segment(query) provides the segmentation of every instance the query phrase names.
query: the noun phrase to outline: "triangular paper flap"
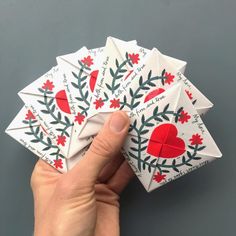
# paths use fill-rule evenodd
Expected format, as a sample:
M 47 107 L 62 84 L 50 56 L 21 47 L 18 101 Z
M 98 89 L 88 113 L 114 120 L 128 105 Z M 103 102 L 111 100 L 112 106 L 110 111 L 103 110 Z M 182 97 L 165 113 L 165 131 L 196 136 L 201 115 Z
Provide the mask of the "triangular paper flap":
M 82 138 L 78 138 L 78 134 L 76 130 L 74 129 L 73 128 L 70 140 L 70 147 L 68 152 L 68 156 L 66 157 L 68 160 L 72 158 L 75 154 L 76 155 L 82 151 L 80 150 L 82 150 L 92 142 L 93 138 L 91 137 Z
M 22 122 L 31 119 L 29 118 L 34 118 L 35 116 L 30 110 L 23 107 L 17 114 L 13 120 L 11 122 L 7 128 L 5 132 L 8 133 L 9 131 L 13 131 L 17 129 L 22 129 L 29 128 L 29 126 L 28 122 Z M 32 125 L 33 126 L 39 126 L 39 122 L 36 120 L 35 119 Z
M 84 139 L 82 138 L 87 138 L 91 136 L 95 136 L 99 131 L 102 127 L 106 120 L 112 113 L 110 112 L 103 112 L 105 113 L 100 113 L 93 116 L 88 119 L 88 123 L 84 126 L 79 135 L 79 138 Z
M 158 129 L 161 130 L 164 123 L 167 127 L 171 127 L 172 132 L 172 136 L 176 142 L 181 139 L 185 144 L 185 149 L 191 153 L 196 147 L 200 154 L 212 156 L 217 157 L 221 157 L 221 154 L 217 146 L 203 123 L 199 115 L 194 108 L 191 102 L 185 92 L 182 86 L 178 85 L 168 90 L 164 93 L 155 98 L 159 100 L 156 102 L 149 103 L 144 107 L 136 110 L 136 113 L 131 113 L 131 127 L 129 135 L 138 137 L 139 136 L 145 139 L 149 140 L 156 128 L 159 127 Z M 175 94 L 179 94 L 178 98 L 175 100 L 173 100 Z M 166 144 L 171 144 L 173 147 L 173 141 Z M 175 106 L 172 105 L 173 101 L 175 102 Z M 170 131 L 170 128 L 165 131 L 166 132 Z M 164 97 L 160 101 L 161 96 Z M 176 133 L 172 131 L 176 129 Z
M 60 152 L 57 146 L 53 144 L 52 140 L 50 139 L 40 125 L 36 118 L 33 114 L 28 111 L 30 110 L 23 107 L 20 111 L 16 117 L 12 122 L 13 124 L 16 118 L 17 120 L 16 125 L 20 125 L 20 122 L 25 125 L 27 123 L 29 127 L 12 129 L 7 129 L 6 132 L 8 134 L 24 146 L 42 159 L 46 161 L 51 165 L 55 167 L 62 172 L 67 172 L 66 162 L 64 156 Z M 34 125 L 37 123 L 39 125 Z
M 186 65 L 187 67 L 187 62 L 182 60 L 178 59 L 165 55 L 162 54 L 169 63 L 172 64 L 173 68 L 174 67 L 183 74 L 185 73 Z
M 110 36 L 110 37 L 107 38 L 106 45 L 106 54 L 112 57 L 112 54 L 116 56 L 115 57 L 118 61 L 122 61 L 122 62 L 127 70 L 132 70 L 134 64 L 138 64 L 137 63 L 133 63 L 132 58 L 127 54 L 134 55 L 139 53 L 140 46 L 139 48 L 136 43 L 133 42 L 135 41 L 128 42 L 115 38 Z M 125 63 L 123 62 L 127 60 L 129 60 L 130 63 Z M 139 60 L 139 57 L 137 57 L 137 60 Z
M 79 66 L 78 60 L 81 60 L 83 57 L 87 56 L 88 52 L 88 50 L 85 46 L 81 48 L 75 52 L 63 55 L 61 55 L 57 57 L 56 58 L 57 62 L 58 60 L 62 60 L 68 63 L 77 68 L 80 68 L 80 64 Z
M 105 47 L 98 47 L 100 48 L 89 49 L 89 54 L 93 59 L 94 67 L 96 68 L 92 68 L 92 71 L 95 71 L 101 68 L 103 59 L 103 55 Z M 131 40 L 133 41 L 126 41 L 132 45 L 135 44 L 137 44 L 137 41 L 135 40 Z
M 192 171 L 204 166 L 215 159 L 215 157 L 198 154 L 199 155 L 188 157 L 187 156 L 184 160 L 180 158 L 176 159 L 174 163 L 173 164 L 173 160 L 169 160 L 161 158 L 160 157 L 157 163 L 154 164 L 156 165 L 155 170 L 153 177 L 153 178 L 147 191 L 150 192 L 159 187 L 184 175 L 189 173 Z M 149 163 L 152 161 L 150 159 Z
M 162 54 L 156 49 L 154 49 L 154 52 L 158 54 L 159 54 L 161 67 L 161 71 L 165 69 L 167 72 L 174 76 L 173 80 L 182 84 L 185 87 L 186 93 L 188 90 L 189 98 L 191 93 L 192 97 L 191 99 L 196 109 L 205 107 L 207 108 L 211 108 L 213 105 L 206 96 L 205 96 L 188 80 L 183 74 L 170 64 Z M 171 85 L 176 83 L 169 83 L 171 84 L 165 83 L 166 86 L 167 84 L 167 88 L 173 86 Z
M 61 56 L 60 56 L 56 58 L 58 63 L 58 65 L 64 64 L 68 64 L 73 68 L 77 70 L 81 70 L 83 74 L 83 75 L 87 76 L 90 75 L 91 71 L 92 71 L 96 68 L 97 69 L 96 65 L 94 62 L 95 56 L 91 54 L 89 50 L 85 47 L 81 48 L 81 49 L 74 53 Z
M 61 72 L 59 70 L 58 66 L 54 67 L 49 71 L 42 76 L 37 79 L 19 92 L 18 94 L 20 95 L 21 93 L 37 95 L 42 96 L 52 97 L 54 98 L 56 96 L 59 91 L 64 90 L 63 81 L 62 83 L 63 79 Z
M 182 118 L 181 117 L 179 118 L 183 120 L 181 122 L 177 122 L 176 125 L 177 129 L 179 130 L 184 127 L 184 129 L 182 129 L 184 133 L 185 139 L 185 143 L 189 145 L 185 148 L 192 153 L 194 149 L 193 147 L 197 144 L 198 144 L 198 153 L 207 156 L 212 156 L 218 158 L 222 156 L 222 154 L 220 151 L 211 135 L 203 122 L 200 115 L 198 113 L 193 106 L 191 102 L 188 98 L 188 96 L 185 92 L 184 88 L 182 87 L 182 93 L 179 99 L 179 103 L 178 105 L 181 106 L 180 104 L 185 104 L 183 105 L 185 112 Z M 186 121 L 189 115 L 190 117 L 186 123 L 185 119 Z

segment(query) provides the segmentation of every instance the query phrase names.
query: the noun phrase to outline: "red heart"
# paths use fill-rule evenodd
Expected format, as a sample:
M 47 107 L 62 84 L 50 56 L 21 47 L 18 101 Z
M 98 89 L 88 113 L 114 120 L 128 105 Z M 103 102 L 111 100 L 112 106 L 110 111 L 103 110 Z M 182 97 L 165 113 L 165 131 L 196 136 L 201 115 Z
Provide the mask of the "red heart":
M 90 85 L 90 89 L 93 93 L 95 86 L 99 70 L 94 70 L 96 71 L 91 72 L 90 76 L 89 87 Z
M 66 94 L 65 90 L 62 90 L 58 92 L 55 97 L 56 98 L 56 102 L 58 106 L 62 111 L 66 113 L 71 114 L 70 108 L 69 105 Z
M 147 153 L 151 155 L 156 157 L 169 158 L 173 158 L 177 157 L 181 155 L 185 152 L 185 144 L 183 140 L 181 138 L 177 137 L 178 132 L 176 127 L 172 124 L 164 124 L 157 126 L 153 131 L 149 141 L 147 149 Z
M 146 102 L 150 100 L 160 94 L 164 92 L 165 90 L 161 88 L 157 88 L 159 89 L 156 89 L 147 94 L 147 95 L 144 100 L 144 102 Z

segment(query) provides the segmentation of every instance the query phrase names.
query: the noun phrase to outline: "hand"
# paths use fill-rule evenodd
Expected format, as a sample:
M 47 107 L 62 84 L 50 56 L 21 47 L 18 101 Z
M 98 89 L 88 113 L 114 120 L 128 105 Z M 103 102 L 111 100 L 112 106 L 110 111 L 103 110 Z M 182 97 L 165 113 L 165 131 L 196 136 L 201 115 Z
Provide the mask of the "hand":
M 129 125 L 129 120 L 126 114 L 120 111 L 113 113 L 99 133 L 94 139 L 90 147 L 83 158 L 66 174 L 62 174 L 40 159 L 36 165 L 32 174 L 31 183 L 34 197 L 35 223 L 35 236 L 61 236 L 115 236 L 119 235 L 119 195 L 134 175 L 128 164 L 120 153 L 120 149 L 124 141 L 128 131 Z

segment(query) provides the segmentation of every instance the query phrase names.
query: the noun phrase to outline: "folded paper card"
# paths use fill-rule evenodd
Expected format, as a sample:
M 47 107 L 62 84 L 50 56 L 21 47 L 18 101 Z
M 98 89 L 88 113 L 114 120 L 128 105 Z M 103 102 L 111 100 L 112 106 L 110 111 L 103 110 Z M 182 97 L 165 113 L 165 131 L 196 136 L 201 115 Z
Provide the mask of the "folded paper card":
M 166 91 L 132 112 L 130 114 L 131 123 L 129 133 L 122 152 L 148 192 L 195 169 L 217 158 L 221 157 L 221 153 L 215 143 L 188 97 L 183 87 L 179 84 Z
M 33 114 L 29 107 L 24 106 L 10 124 L 6 130 L 7 135 L 8 134 L 40 158 L 45 161 L 52 166 L 62 173 L 66 172 L 74 166 L 83 156 L 87 148 L 87 147 L 82 149 L 73 157 L 67 160 L 62 153 L 59 146 L 53 143 L 53 141 L 48 134 L 48 133 L 38 121 L 39 116 Z
M 199 115 L 206 113 L 213 105 L 184 75 L 187 62 L 164 55 L 156 48 L 149 50 L 138 45 L 136 41 L 124 41 L 108 36 L 105 47 L 90 49 L 83 47 L 76 52 L 56 57 L 57 65 L 23 89 L 18 93 L 25 105 L 10 124 L 6 131 L 11 136 L 39 157 L 64 174 L 68 171 L 85 156 L 86 151 L 97 133 L 111 113 L 117 110 L 123 110 L 129 115 L 131 124 L 128 134 L 122 149 L 124 156 L 148 192 L 153 190 L 221 156 L 220 152 Z
M 51 70 L 41 77 L 36 80 L 18 93 L 26 105 L 29 106 L 34 115 L 38 116 L 38 120 L 44 128 L 48 133 L 50 137 L 56 145 L 58 145 L 64 156 L 67 158 L 71 157 L 86 146 L 91 142 L 91 138 L 82 139 L 78 139 L 75 131 L 74 124 L 80 119 L 76 116 L 72 116 L 65 90 L 63 86 L 63 78 L 60 72 L 58 67 L 53 67 Z

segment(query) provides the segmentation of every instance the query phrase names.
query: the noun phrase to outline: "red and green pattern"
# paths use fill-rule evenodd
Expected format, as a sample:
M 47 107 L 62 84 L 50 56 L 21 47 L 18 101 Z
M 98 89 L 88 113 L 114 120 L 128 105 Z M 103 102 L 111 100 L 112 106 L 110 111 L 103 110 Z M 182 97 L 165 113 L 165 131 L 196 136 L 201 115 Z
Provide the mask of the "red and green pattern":
M 78 107 L 80 110 L 75 119 L 78 123 L 78 124 L 82 124 L 84 120 L 84 119 L 88 114 L 87 112 L 89 108 L 90 104 L 88 100 L 89 92 L 87 89 L 87 79 L 88 75 L 83 75 L 88 73 L 91 69 L 90 66 L 93 65 L 93 59 L 90 55 L 86 57 L 85 56 L 82 60 L 78 60 L 78 62 L 80 66 L 79 73 L 77 74 L 74 72 L 72 72 L 73 77 L 75 78 L 77 82 L 71 82 L 71 85 L 75 88 L 76 88 L 78 92 L 78 96 L 75 97 L 75 99 L 79 102 Z
M 127 72 L 127 69 L 124 68 L 128 63 L 132 68 L 134 64 L 138 64 L 139 60 L 140 60 L 139 55 L 134 53 L 130 54 L 127 51 L 125 55 L 125 60 L 121 63 L 119 63 L 118 59 L 115 60 L 116 68 L 116 70 L 113 70 L 111 67 L 109 70 L 110 74 L 112 77 L 111 83 L 107 83 L 105 84 L 108 89 L 109 90 L 110 90 L 113 95 L 116 89 L 117 90 L 120 86 L 119 80 L 123 77 L 125 72 Z
M 159 107 L 157 105 L 153 111 L 153 115 L 147 118 L 143 114 L 141 118 L 141 123 L 140 127 L 137 127 L 137 120 L 135 120 L 130 126 L 129 132 L 133 131 L 136 133 L 135 137 L 131 137 L 131 141 L 134 145 L 130 147 L 131 151 L 128 151 L 129 157 L 136 160 L 139 171 L 145 170 L 147 169 L 150 173 L 154 167 L 154 169 L 158 169 L 158 173 L 155 177 L 157 182 L 165 178 L 164 173 L 169 173 L 172 168 L 175 172 L 179 172 L 179 167 L 186 165 L 187 166 L 192 166 L 191 161 L 194 160 L 199 160 L 202 158 L 197 156 L 197 152 L 203 150 L 205 147 L 202 142 L 202 137 L 198 134 L 193 134 L 189 142 L 188 148 L 192 150 L 192 152 L 188 151 L 185 151 L 185 145 L 181 139 L 177 135 L 177 131 L 174 130 L 176 136 L 168 139 L 172 142 L 176 142 L 179 148 L 174 151 L 171 149 L 168 150 L 166 145 L 166 150 L 162 149 L 161 148 L 155 157 L 154 150 L 150 145 L 156 144 L 155 151 L 158 149 L 158 145 L 157 140 L 152 141 L 141 136 L 149 132 L 149 128 L 155 126 L 156 122 L 163 122 L 155 129 L 159 128 L 158 132 L 159 138 L 158 138 L 161 144 L 163 138 L 161 133 L 160 126 L 166 125 L 166 129 L 174 128 L 177 130 L 174 124 L 166 123 L 165 122 L 170 120 L 170 116 L 174 116 L 175 123 L 179 122 L 182 124 L 189 121 L 191 116 L 180 107 L 176 112 L 169 110 L 169 104 L 167 104 L 162 111 L 159 111 Z M 149 154 L 142 160 L 142 154 L 145 150 Z M 160 163 L 158 154 L 161 154 L 161 156 L 164 160 Z M 170 165 L 166 163 L 168 159 L 173 159 Z M 163 135 L 167 130 L 162 130 Z M 177 161 L 176 157 L 182 161 Z M 185 153 L 181 158 L 178 157 Z M 184 118 L 182 114 L 185 114 Z M 183 151 L 181 151 L 181 147 Z
M 57 145 L 53 145 L 51 139 L 45 135 L 43 131 L 40 129 L 43 128 L 39 125 L 33 125 L 37 123 L 36 117 L 34 115 L 29 109 L 23 121 L 22 120 L 23 123 L 28 125 L 30 130 L 30 131 L 24 133 L 27 135 L 31 136 L 32 138 L 30 141 L 30 142 L 35 143 L 39 143 L 43 145 L 45 147 L 41 150 L 45 152 L 46 151 L 51 150 L 51 153 L 48 155 L 55 157 L 53 161 L 54 163 L 55 168 L 63 168 L 63 164 L 62 159 L 66 158 L 60 153 L 60 150 L 58 146 Z
M 38 104 L 39 103 L 45 107 L 45 108 L 41 110 L 41 112 L 48 115 L 54 120 L 50 122 L 50 124 L 55 125 L 56 125 L 60 124 L 61 128 L 58 128 L 55 130 L 61 133 L 57 136 L 57 141 L 58 145 L 60 145 L 65 146 L 66 140 L 67 137 L 71 137 L 67 130 L 72 126 L 73 126 L 73 122 L 72 124 L 67 116 L 63 117 L 60 111 L 56 111 L 56 106 L 55 101 L 57 100 L 53 97 L 49 96 L 53 94 L 53 90 L 54 86 L 52 81 L 48 80 L 47 80 L 42 87 L 38 89 L 42 94 L 43 96 L 43 100 L 38 100 Z

